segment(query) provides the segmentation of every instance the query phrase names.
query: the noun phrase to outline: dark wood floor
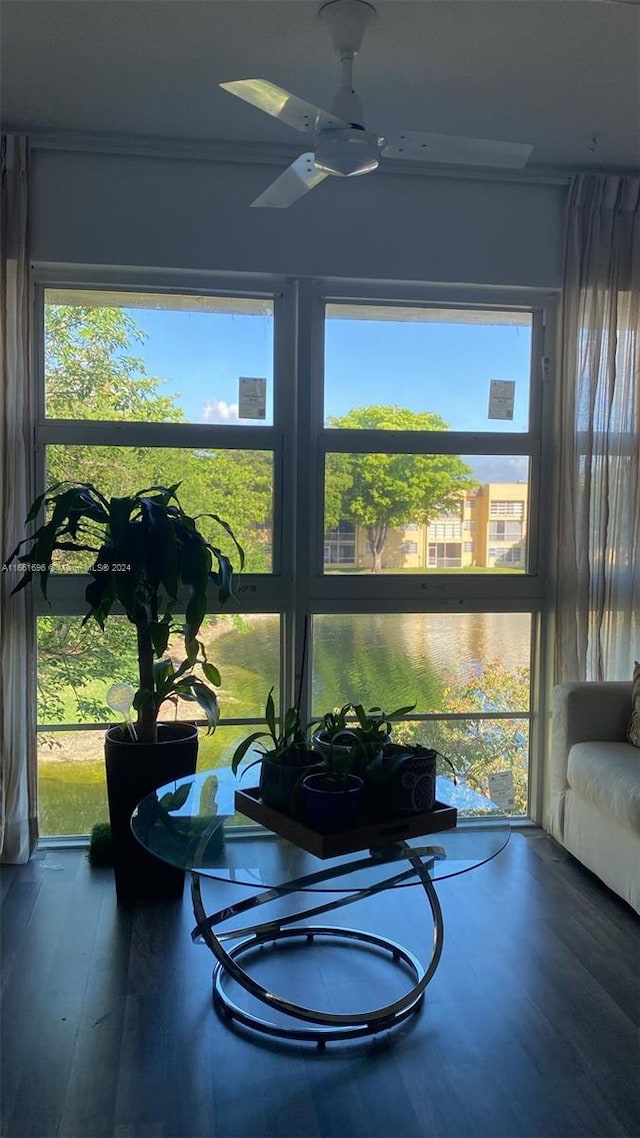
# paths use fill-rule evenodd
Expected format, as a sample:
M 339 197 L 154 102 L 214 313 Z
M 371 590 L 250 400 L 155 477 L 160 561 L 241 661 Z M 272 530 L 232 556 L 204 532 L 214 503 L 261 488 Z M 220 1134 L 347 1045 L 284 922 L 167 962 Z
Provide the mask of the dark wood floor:
M 446 923 L 444 956 L 420 1014 L 386 1036 L 325 1049 L 252 1039 L 221 1024 L 211 1007 L 211 954 L 189 940 L 192 918 L 188 888 L 182 903 L 128 912 L 116 909 L 109 871 L 90 869 L 81 851 L 47 852 L 26 865 L 2 871 L 2 1138 L 458 1138 L 637 1138 L 640 1134 L 639 1079 L 639 921 L 629 909 L 542 833 L 515 833 L 507 850 L 487 866 L 438 886 Z M 289 986 L 288 993 L 334 1004 L 363 997 L 361 986 L 388 985 L 391 966 L 364 959 L 362 953 L 301 958 L 301 950 L 279 949 L 261 959 L 262 975 Z M 414 889 L 370 901 L 372 921 L 411 947 L 419 945 L 424 927 L 424 903 Z M 353 908 L 346 923 L 359 921 Z M 217 886 L 222 905 L 226 886 Z

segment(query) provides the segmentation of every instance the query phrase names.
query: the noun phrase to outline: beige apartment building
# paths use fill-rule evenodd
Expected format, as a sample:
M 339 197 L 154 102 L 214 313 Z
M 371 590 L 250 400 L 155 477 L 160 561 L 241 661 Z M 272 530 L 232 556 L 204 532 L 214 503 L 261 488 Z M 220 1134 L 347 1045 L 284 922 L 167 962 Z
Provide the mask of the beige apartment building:
M 383 568 L 387 570 L 419 569 L 494 568 L 524 569 L 526 565 L 528 486 L 525 482 L 511 483 L 485 483 L 467 492 L 461 500 L 459 508 L 439 514 L 426 524 L 412 523 L 389 532 L 383 555 Z M 338 569 L 370 569 L 371 559 L 365 529 L 350 522 L 345 521 L 325 533 L 324 562 L 326 567 Z

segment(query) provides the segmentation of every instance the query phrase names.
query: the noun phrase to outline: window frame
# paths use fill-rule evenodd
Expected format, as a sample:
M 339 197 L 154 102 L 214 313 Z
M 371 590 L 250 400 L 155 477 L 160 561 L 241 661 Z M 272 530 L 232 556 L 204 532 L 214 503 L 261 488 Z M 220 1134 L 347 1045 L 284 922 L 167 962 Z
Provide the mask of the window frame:
M 304 645 L 311 661 L 312 616 L 316 613 L 381 612 L 526 612 L 532 615 L 529 801 L 529 816 L 539 820 L 541 805 L 543 706 L 534 713 L 535 699 L 545 686 L 549 577 L 545 536 L 540 525 L 543 501 L 547 501 L 552 419 L 548 394 L 549 367 L 540 363 L 551 358 L 557 295 L 535 290 L 420 285 L 329 279 L 323 281 L 245 274 L 172 272 L 33 266 L 34 385 L 38 407 L 35 435 L 36 485 L 44 487 L 46 445 L 92 441 L 112 446 L 116 426 L 119 445 L 206 446 L 274 451 L 273 573 L 243 574 L 237 589 L 241 612 L 280 613 L 280 688 L 283 707 L 292 702 L 299 687 Z M 49 419 L 44 415 L 44 293 L 49 288 L 192 295 L 227 295 L 272 297 L 274 305 L 274 420 L 273 427 L 205 424 L 137 424 Z M 326 303 L 346 303 L 524 311 L 532 313 L 529 431 L 521 433 L 351 431 L 323 427 L 324 316 Z M 323 572 L 324 463 L 327 452 L 417 453 L 425 446 L 433 453 L 527 456 L 529 463 L 529 490 L 526 522 L 528 550 L 526 573 L 509 575 L 423 573 L 350 576 Z M 34 589 L 36 614 L 83 615 L 86 577 L 67 574 L 49 578 L 50 607 Z M 302 719 L 311 705 L 311 674 L 307 665 L 302 692 Z M 255 724 L 261 720 L 223 718 L 224 724 Z

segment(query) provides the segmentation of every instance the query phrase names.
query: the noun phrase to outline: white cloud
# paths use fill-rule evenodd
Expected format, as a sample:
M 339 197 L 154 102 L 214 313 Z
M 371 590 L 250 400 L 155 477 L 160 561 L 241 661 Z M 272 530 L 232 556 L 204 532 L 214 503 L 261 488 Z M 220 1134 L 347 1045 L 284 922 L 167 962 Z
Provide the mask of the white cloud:
M 238 413 L 239 409 L 238 403 L 228 403 L 224 400 L 212 399 L 204 403 L 202 408 L 201 417 L 202 422 L 216 423 L 220 424 L 239 421 Z

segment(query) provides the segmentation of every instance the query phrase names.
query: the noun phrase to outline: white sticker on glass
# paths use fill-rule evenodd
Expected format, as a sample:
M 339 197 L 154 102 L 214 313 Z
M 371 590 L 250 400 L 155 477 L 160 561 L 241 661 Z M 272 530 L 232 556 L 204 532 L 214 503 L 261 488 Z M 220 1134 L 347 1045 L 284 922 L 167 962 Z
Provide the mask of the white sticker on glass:
M 490 380 L 490 387 L 488 419 L 512 420 L 514 415 L 515 380 Z
M 266 379 L 253 377 L 239 377 L 239 408 L 238 415 L 239 419 L 266 419 Z
M 499 807 L 504 810 L 513 808 L 515 804 L 513 777 L 512 770 L 505 770 L 505 771 L 490 773 L 488 777 L 488 787 L 490 799 Z

